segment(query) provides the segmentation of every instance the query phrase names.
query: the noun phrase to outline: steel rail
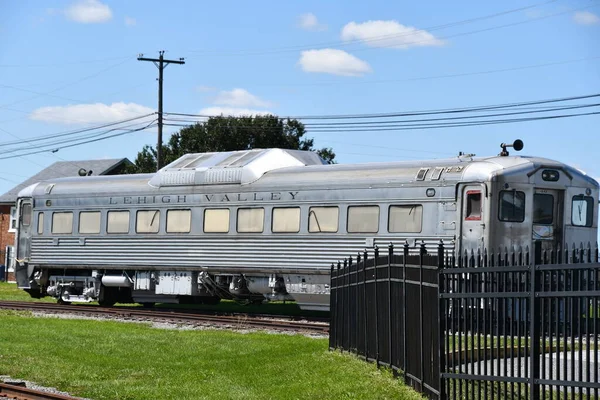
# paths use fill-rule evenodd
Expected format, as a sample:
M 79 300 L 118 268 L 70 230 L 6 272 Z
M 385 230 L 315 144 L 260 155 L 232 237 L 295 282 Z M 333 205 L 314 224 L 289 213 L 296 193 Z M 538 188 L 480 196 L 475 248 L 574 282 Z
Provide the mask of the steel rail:
M 51 303 L 6 301 L 0 301 L 0 309 L 5 309 L 35 311 L 53 313 L 64 313 L 83 314 L 97 316 L 106 316 L 120 318 L 140 320 L 151 320 L 165 322 L 194 324 L 198 325 L 211 324 L 229 327 L 236 329 L 243 328 L 251 328 L 320 333 L 326 334 L 329 330 L 329 324 L 320 319 L 299 321 L 295 320 L 282 320 L 291 317 L 275 316 L 271 317 L 263 315 L 257 316 L 250 314 L 219 315 L 194 312 L 146 310 L 132 308 L 118 307 L 109 308 L 96 306 L 66 305 Z
M 73 397 L 61 394 L 30 389 L 23 386 L 12 384 L 0 383 L 0 398 L 5 398 L 19 400 L 75 400 L 79 398 Z

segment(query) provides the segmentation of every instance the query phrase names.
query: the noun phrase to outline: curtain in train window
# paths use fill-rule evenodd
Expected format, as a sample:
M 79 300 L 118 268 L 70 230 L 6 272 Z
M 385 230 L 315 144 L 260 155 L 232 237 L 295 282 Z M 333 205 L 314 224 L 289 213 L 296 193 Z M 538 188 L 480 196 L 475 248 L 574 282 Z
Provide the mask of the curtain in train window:
M 107 215 L 107 233 L 129 233 L 129 223 L 130 215 L 129 211 L 109 211 Z
M 374 233 L 378 232 L 379 220 L 379 206 L 350 206 L 348 209 L 347 231 L 351 233 Z
M 166 231 L 169 233 L 189 233 L 191 229 L 191 210 L 168 210 L 167 213 Z
M 274 208 L 272 218 L 272 232 L 277 233 L 295 233 L 299 232 L 300 226 L 300 207 L 292 207 L 290 208 Z
M 334 207 L 310 207 L 309 212 L 309 232 L 313 233 L 320 232 L 327 232 L 332 233 L 338 231 L 339 211 L 338 207 L 332 206 Z
M 241 233 L 258 233 L 263 232 L 264 226 L 264 208 L 239 208 L 237 214 L 237 231 Z
M 422 211 L 423 207 L 420 205 L 403 205 L 399 206 L 390 206 L 389 210 L 388 227 L 388 231 L 392 233 L 405 232 L 409 232 L 414 233 L 421 232 L 422 228 Z
M 512 222 L 523 222 L 525 217 L 525 193 L 521 191 L 513 191 L 501 191 L 499 198 L 499 218 L 501 221 Z
M 229 232 L 229 227 L 230 209 L 205 209 L 204 214 L 204 233 L 225 233 Z
M 159 210 L 145 210 L 143 211 L 138 211 L 136 221 L 136 232 L 141 233 L 156 233 L 159 231 L 160 215 Z
M 100 233 L 100 222 L 101 214 L 98 210 L 93 212 L 80 212 L 79 217 L 79 233 L 94 234 Z
M 72 233 L 73 221 L 73 212 L 54 212 L 52 216 L 52 233 L 59 234 L 68 234 Z
M 594 205 L 594 201 L 592 197 L 580 195 L 572 197 L 572 224 L 576 226 L 590 227 L 593 226 Z
M 38 222 L 37 231 L 39 235 L 43 234 L 44 228 L 44 213 L 42 212 L 41 211 L 38 215 Z

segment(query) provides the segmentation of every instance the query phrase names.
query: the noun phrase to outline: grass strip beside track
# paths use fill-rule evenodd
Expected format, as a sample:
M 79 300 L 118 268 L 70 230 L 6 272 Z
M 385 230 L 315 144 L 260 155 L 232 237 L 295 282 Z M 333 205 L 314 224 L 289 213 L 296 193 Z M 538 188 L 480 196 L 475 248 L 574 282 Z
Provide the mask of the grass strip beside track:
M 246 334 L 227 331 L 206 330 L 200 331 L 155 329 L 145 324 L 32 317 L 29 313 L 0 310 L 0 374 L 34 381 L 39 384 L 56 387 L 75 395 L 98 399 L 301 399 L 307 398 L 330 399 L 376 399 L 380 398 L 417 399 L 421 397 L 385 371 L 377 370 L 373 364 L 365 363 L 350 355 L 327 351 L 327 339 L 314 339 L 299 335 L 279 335 L 255 332 Z

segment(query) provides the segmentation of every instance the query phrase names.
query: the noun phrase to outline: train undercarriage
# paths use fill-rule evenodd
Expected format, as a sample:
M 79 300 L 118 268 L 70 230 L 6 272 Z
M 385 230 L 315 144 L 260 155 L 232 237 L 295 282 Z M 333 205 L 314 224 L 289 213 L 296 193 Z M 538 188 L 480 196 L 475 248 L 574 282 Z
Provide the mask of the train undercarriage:
M 103 306 L 112 306 L 116 303 L 139 303 L 148 307 L 158 303 L 201 304 L 218 304 L 221 299 L 229 299 L 245 304 L 279 300 L 296 300 L 301 308 L 315 310 L 329 310 L 329 276 L 287 275 L 216 274 L 205 271 L 171 270 L 160 271 L 128 270 L 121 271 L 103 270 L 65 269 L 42 269 L 36 268 L 31 276 L 30 288 L 25 290 L 34 298 L 49 296 L 56 298 L 60 304 L 96 302 Z

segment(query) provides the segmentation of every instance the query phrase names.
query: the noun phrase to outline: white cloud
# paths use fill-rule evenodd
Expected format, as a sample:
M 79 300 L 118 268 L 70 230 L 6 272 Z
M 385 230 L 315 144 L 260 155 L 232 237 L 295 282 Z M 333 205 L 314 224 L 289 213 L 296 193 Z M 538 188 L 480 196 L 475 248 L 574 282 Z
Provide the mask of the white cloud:
M 596 24 L 600 22 L 600 18 L 596 15 L 590 12 L 586 11 L 578 11 L 573 15 L 573 19 L 575 23 L 582 25 L 591 25 Z
M 137 23 L 136 19 L 131 17 L 126 16 L 124 20 L 126 26 L 135 26 Z
M 73 21 L 81 23 L 100 23 L 109 21 L 112 17 L 112 12 L 109 6 L 100 2 L 99 0 L 77 0 L 64 10 L 64 13 L 67 18 Z
M 204 108 L 198 113 L 202 115 L 213 116 L 218 116 L 222 115 L 227 116 L 241 116 L 264 115 L 269 115 L 274 113 L 266 110 L 257 110 L 244 108 L 230 107 L 222 107 L 214 106 L 210 107 Z
M 362 41 L 369 46 L 374 47 L 385 47 L 406 49 L 410 47 L 425 46 L 442 46 L 444 42 L 428 32 L 416 28 L 403 25 L 394 20 L 382 21 L 384 20 L 373 20 L 362 23 L 350 22 L 343 27 L 341 34 L 341 38 L 346 41 L 357 40 Z
M 311 13 L 306 13 L 299 16 L 298 21 L 298 26 L 303 29 L 309 31 L 323 31 L 327 29 L 327 25 L 320 23 L 315 15 Z
M 325 73 L 344 76 L 361 76 L 372 71 L 370 65 L 364 61 L 344 51 L 336 49 L 322 49 L 320 50 L 310 50 L 302 52 L 299 62 L 302 68 L 306 72 L 310 72 Z
M 213 104 L 221 106 L 227 106 L 239 108 L 240 107 L 269 107 L 273 105 L 269 102 L 263 100 L 244 89 L 239 88 L 235 88 L 230 91 L 220 91 L 213 100 Z
M 30 119 L 45 122 L 69 125 L 76 124 L 95 124 L 108 123 L 136 117 L 147 114 L 154 113 L 153 109 L 134 103 L 126 103 L 121 102 L 108 105 L 101 103 L 60 106 L 41 107 L 33 111 L 29 116 Z

